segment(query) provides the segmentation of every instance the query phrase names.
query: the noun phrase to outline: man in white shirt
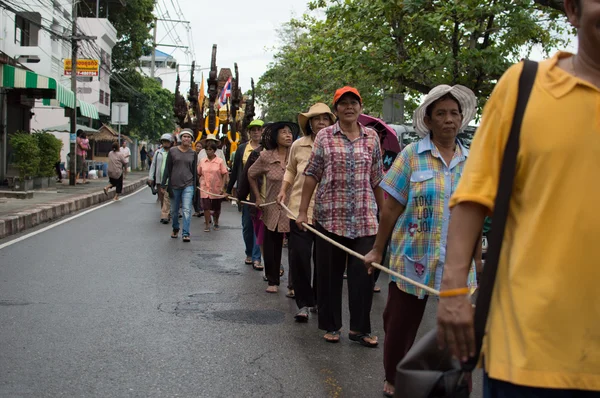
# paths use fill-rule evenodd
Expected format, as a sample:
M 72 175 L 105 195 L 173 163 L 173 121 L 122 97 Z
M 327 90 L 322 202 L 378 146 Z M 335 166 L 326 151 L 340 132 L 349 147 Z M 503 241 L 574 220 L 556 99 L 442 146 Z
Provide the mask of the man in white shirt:
M 129 148 L 127 147 L 127 143 L 124 139 L 121 144 L 122 147 L 120 151 L 124 156 L 126 161 L 123 172 L 123 179 L 125 179 L 127 175 L 129 164 L 130 157 L 131 153 Z

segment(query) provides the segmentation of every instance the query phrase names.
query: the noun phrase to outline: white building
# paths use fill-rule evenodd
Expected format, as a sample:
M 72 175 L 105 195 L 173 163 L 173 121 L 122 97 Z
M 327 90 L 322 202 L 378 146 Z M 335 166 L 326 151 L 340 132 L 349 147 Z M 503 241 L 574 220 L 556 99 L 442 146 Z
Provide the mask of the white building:
M 0 6 L 0 93 L 0 147 L 0 183 L 11 171 L 7 164 L 10 159 L 10 149 L 8 145 L 8 135 L 16 131 L 47 130 L 51 127 L 69 125 L 69 113 L 75 107 L 70 78 L 65 72 L 65 61 L 71 59 L 71 3 L 57 0 L 37 0 L 36 2 L 4 3 Z M 96 36 L 95 40 L 81 41 L 78 58 L 98 61 L 99 66 L 96 71 L 88 72 L 88 76 L 78 76 L 77 105 L 78 115 L 76 123 L 89 126 L 99 118 L 99 114 L 110 115 L 110 55 L 116 42 L 116 30 L 108 20 L 103 18 L 78 18 L 79 33 L 88 36 Z M 61 137 L 65 143 L 62 156 L 64 162 L 68 147 L 68 135 Z
M 171 91 L 174 92 L 175 88 L 177 73 L 177 61 L 174 57 L 159 50 L 155 50 L 155 58 L 154 77 L 160 82 L 162 87 Z M 151 55 L 140 57 L 140 67 L 138 68 L 139 72 L 146 76 L 151 77 L 151 69 L 152 59 Z

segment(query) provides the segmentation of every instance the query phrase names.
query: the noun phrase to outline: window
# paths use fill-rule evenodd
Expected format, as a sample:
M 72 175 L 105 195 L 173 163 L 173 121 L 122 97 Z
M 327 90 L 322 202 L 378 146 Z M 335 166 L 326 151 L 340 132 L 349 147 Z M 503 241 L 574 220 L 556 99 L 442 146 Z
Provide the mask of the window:
M 105 93 L 105 104 L 106 106 L 110 106 L 110 95 L 107 93 Z
M 104 103 L 104 94 L 105 94 L 103 90 L 100 90 L 99 93 L 99 103 L 102 104 Z
M 36 12 L 24 12 L 15 14 L 15 43 L 23 47 L 38 46 L 38 38 L 41 22 L 41 14 Z

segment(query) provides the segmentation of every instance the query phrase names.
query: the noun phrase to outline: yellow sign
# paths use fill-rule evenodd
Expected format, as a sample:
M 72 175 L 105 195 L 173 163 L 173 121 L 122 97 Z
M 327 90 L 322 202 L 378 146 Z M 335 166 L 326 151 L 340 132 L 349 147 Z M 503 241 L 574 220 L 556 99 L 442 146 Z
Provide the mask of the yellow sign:
M 77 76 L 99 76 L 99 61 L 94 59 L 77 59 Z M 69 76 L 71 75 L 72 67 L 72 59 L 64 59 L 64 75 Z

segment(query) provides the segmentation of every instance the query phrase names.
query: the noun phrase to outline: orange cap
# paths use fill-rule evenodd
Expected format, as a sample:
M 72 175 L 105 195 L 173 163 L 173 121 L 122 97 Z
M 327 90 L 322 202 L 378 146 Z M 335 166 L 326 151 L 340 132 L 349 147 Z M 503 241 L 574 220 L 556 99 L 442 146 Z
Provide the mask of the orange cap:
M 349 86 L 344 86 L 344 87 L 337 89 L 334 96 L 333 103 L 335 105 L 341 97 L 345 94 L 350 93 L 355 95 L 359 100 L 362 105 L 362 98 L 359 93 L 359 92 L 356 88 Z

